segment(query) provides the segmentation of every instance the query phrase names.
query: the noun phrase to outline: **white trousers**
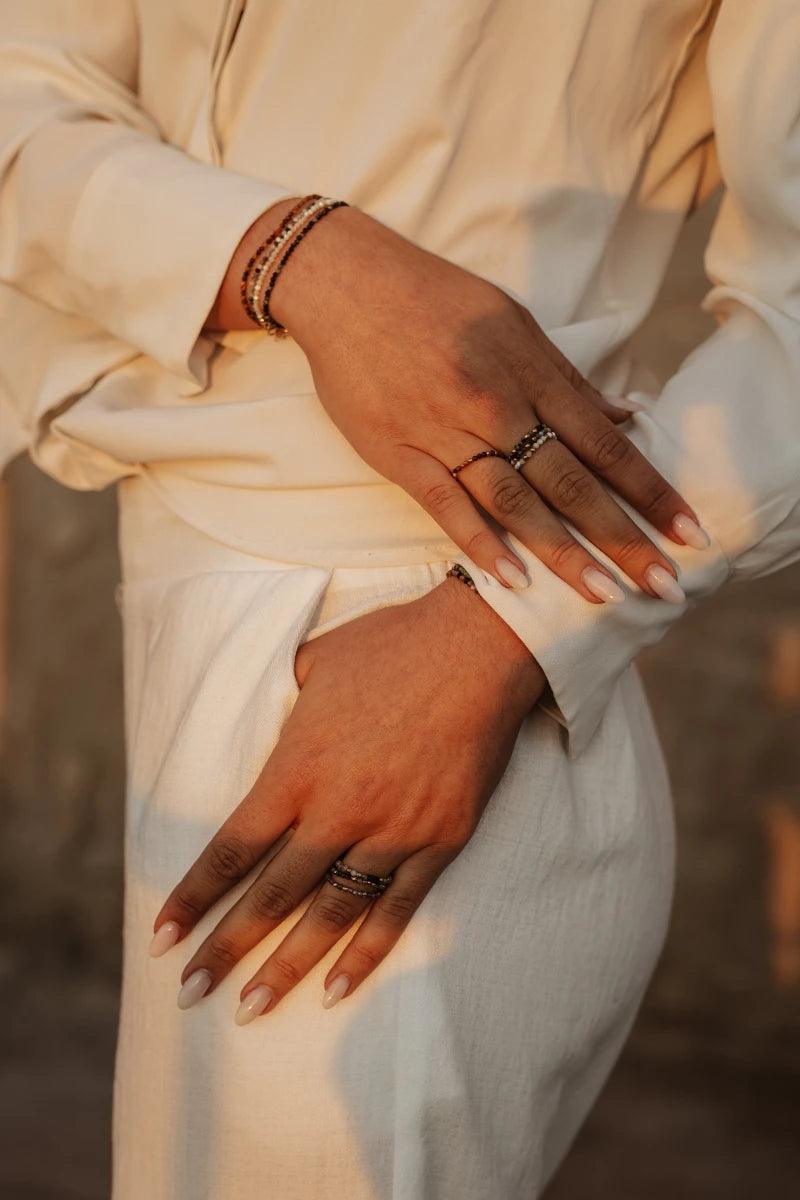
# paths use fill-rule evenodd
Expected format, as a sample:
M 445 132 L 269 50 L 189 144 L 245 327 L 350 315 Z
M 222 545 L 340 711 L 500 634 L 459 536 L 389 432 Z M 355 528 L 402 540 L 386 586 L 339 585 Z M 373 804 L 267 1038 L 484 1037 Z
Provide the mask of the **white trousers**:
M 242 1028 L 233 1023 L 239 989 L 303 913 L 305 904 L 246 957 L 214 993 L 183 1013 L 175 1005 L 181 968 L 250 878 L 206 916 L 184 943 L 156 961 L 147 955 L 154 917 L 167 895 L 256 777 L 298 695 L 292 662 L 298 643 L 371 609 L 414 599 L 442 581 L 447 563 L 335 570 L 277 563 L 229 549 L 177 519 L 138 477 L 119 483 L 122 577 L 117 600 L 123 619 L 128 773 L 123 988 L 114 1095 L 114 1200 L 314 1200 L 333 1195 L 353 1200 L 530 1200 L 538 1196 L 568 1147 L 623 1044 L 662 945 L 671 903 L 674 849 L 672 809 L 664 763 L 638 676 L 632 668 L 619 683 L 597 736 L 577 761 L 567 760 L 559 724 L 538 709 L 525 718 L 508 767 L 468 845 L 438 878 L 394 950 L 355 993 L 328 1011 L 322 1008 L 322 979 L 342 948 L 340 942 L 273 1012 Z

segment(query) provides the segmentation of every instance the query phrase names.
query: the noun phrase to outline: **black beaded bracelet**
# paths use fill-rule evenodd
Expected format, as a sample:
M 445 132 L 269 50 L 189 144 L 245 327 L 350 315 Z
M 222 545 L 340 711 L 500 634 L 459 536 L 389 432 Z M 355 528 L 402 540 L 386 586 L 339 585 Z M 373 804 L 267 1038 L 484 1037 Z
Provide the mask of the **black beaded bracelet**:
M 260 307 L 260 314 L 263 326 L 267 332 L 279 336 L 283 336 L 287 334 L 286 328 L 274 319 L 269 312 L 269 301 L 276 282 L 285 264 L 310 229 L 324 217 L 337 208 L 343 206 L 348 206 L 348 202 L 341 200 L 336 200 L 323 209 L 304 225 L 289 246 L 271 276 L 264 292 Z
M 476 585 L 474 581 L 467 570 L 458 563 L 454 563 L 452 567 L 446 572 L 446 576 L 455 578 L 466 584 L 470 588 L 477 590 Z

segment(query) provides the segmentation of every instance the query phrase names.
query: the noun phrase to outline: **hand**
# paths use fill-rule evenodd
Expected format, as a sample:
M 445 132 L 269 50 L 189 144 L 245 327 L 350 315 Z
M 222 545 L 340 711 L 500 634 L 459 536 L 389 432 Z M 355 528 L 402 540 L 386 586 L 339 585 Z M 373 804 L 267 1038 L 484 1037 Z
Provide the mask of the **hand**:
M 469 840 L 508 762 L 521 721 L 543 691 L 544 676 L 527 649 L 484 601 L 461 582 L 448 578 L 424 597 L 359 617 L 301 645 L 294 664 L 301 692 L 258 779 L 168 898 L 155 921 L 156 932 L 169 921 L 181 937 L 291 829 L 291 835 L 202 943 L 183 971 L 182 1008 L 217 986 L 240 959 L 294 911 L 313 888 L 317 889 L 306 912 L 241 992 L 240 1024 L 276 1004 L 333 947 L 370 903 L 370 912 L 325 978 L 326 988 L 336 976 L 347 975 L 350 995 L 390 951 L 435 880 Z M 373 901 L 338 889 L 324 880 L 328 867 L 340 856 L 357 869 L 395 877 L 383 895 Z
M 555 347 L 523 306 L 486 280 L 414 244 L 354 207 L 341 207 L 326 216 L 289 261 L 276 282 L 271 301 L 271 314 L 285 325 L 308 357 L 319 399 L 335 423 L 366 462 L 410 493 L 469 557 L 503 584 L 525 584 L 512 570 L 523 566 L 486 518 L 488 513 L 590 602 L 623 597 L 609 572 L 570 534 L 555 513 L 561 513 L 648 594 L 677 598 L 674 566 L 619 506 L 601 479 L 675 543 L 708 544 L 694 512 L 615 425 L 626 417 L 607 403 Z M 518 472 L 503 458 L 487 457 L 468 466 L 454 479 L 449 470 L 477 451 L 492 447 L 506 451 L 541 419 L 556 431 L 560 440 L 547 442 Z

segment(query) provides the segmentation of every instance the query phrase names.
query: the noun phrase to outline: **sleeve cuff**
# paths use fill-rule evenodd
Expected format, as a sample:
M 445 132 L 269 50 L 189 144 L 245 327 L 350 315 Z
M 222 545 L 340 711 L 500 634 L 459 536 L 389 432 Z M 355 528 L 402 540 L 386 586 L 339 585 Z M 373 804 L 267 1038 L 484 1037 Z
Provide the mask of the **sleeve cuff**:
M 676 565 L 687 600 L 679 606 L 647 595 L 621 573 L 620 568 L 565 521 L 572 534 L 621 581 L 627 596 L 620 604 L 592 604 L 542 564 L 536 556 L 509 533 L 504 536 L 511 547 L 525 563 L 532 584 L 526 589 L 508 589 L 462 554 L 454 559 L 469 571 L 481 596 L 515 632 L 543 669 L 550 688 L 538 704 L 566 729 L 568 757 L 575 759 L 586 749 L 596 732 L 617 681 L 641 649 L 659 640 L 671 625 L 701 598 L 721 585 L 731 574 L 730 562 L 716 537 L 711 534 L 711 545 L 703 551 L 677 545 L 647 525 L 647 534 Z M 633 518 L 637 518 L 628 505 L 620 502 Z
M 84 188 L 70 231 L 66 267 L 77 291 L 77 311 L 147 354 L 190 384 L 186 394 L 196 394 L 206 386 L 209 342 L 201 337 L 201 330 L 238 243 L 253 221 L 272 204 L 296 194 L 296 190 L 201 162 L 168 144 L 131 132 L 120 137 L 120 145 L 97 165 Z

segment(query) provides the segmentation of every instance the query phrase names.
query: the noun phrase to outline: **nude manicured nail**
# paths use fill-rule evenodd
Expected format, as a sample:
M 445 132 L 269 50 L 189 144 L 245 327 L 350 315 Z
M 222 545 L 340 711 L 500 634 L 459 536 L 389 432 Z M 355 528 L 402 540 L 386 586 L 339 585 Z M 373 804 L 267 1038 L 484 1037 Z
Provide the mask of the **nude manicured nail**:
M 659 565 L 653 564 L 645 572 L 645 578 L 654 591 L 665 600 L 674 604 L 683 603 L 686 599 L 685 593 L 674 577 L 666 569 Z
M 700 550 L 706 549 L 710 544 L 710 538 L 704 529 L 696 522 L 686 514 L 679 514 L 672 520 L 672 527 L 676 534 L 690 547 Z
M 180 928 L 175 921 L 167 921 L 157 930 L 152 939 L 149 948 L 149 954 L 153 957 L 160 957 L 176 944 L 180 935 Z
M 520 589 L 530 587 L 530 581 L 526 573 L 517 566 L 514 562 L 507 558 L 503 557 L 499 557 L 495 563 L 495 568 L 498 575 L 511 587 L 515 589 Z
M 639 402 L 625 396 L 604 394 L 604 399 L 610 404 L 625 411 L 632 412 L 645 411 L 646 406 Z
M 336 1004 L 345 994 L 351 982 L 350 977 L 344 974 L 340 974 L 334 978 L 324 995 L 322 1003 L 324 1008 L 329 1008 Z
M 235 1015 L 236 1024 L 242 1026 L 248 1023 L 263 1013 L 273 997 L 273 991 L 269 986 L 261 984 L 254 988 L 243 998 Z
M 178 1007 L 184 1010 L 190 1008 L 205 995 L 212 983 L 212 976 L 208 970 L 201 968 L 190 975 L 180 989 L 177 999 Z
M 597 568 L 589 567 L 583 571 L 582 578 L 587 588 L 598 598 L 605 602 L 612 603 L 621 603 L 626 595 L 616 582 Z

